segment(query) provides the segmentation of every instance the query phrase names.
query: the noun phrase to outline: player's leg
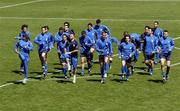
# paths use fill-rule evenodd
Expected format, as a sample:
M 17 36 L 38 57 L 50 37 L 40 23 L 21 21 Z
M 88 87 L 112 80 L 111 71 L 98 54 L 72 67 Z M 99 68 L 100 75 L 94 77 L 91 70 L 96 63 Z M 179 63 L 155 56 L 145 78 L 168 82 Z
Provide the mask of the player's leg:
M 43 78 L 44 80 L 46 76 L 48 71 L 47 58 L 47 54 L 48 53 L 44 52 L 41 54 L 43 66 Z
M 104 56 L 100 55 L 99 58 L 100 70 L 101 76 L 102 80 L 101 78 L 101 83 L 102 83 L 106 82 L 104 80 Z
M 126 72 L 126 63 L 125 59 L 122 59 L 122 65 L 121 69 L 122 73 L 122 79 L 124 79 Z
M 72 69 L 73 79 L 73 83 L 76 83 L 76 78 L 77 66 L 77 58 L 73 57 L 71 58 L 72 64 Z
M 85 56 L 83 55 L 81 55 L 81 75 L 84 76 L 84 72 L 85 62 Z
M 86 57 L 88 66 L 88 75 L 90 75 L 91 70 L 92 66 L 92 62 L 91 55 L 89 53 Z
M 104 78 L 106 78 L 108 73 L 109 67 L 109 63 L 108 62 L 109 58 L 110 57 L 106 56 L 104 58 Z
M 109 57 L 109 67 L 111 70 L 112 66 L 113 58 L 111 57 Z
M 165 72 L 166 74 L 165 69 L 165 65 L 166 59 L 164 58 L 162 58 L 160 59 L 161 63 L 161 68 L 162 78 L 164 82 L 165 80 Z
M 90 50 L 90 58 L 92 64 L 93 62 L 93 54 L 95 49 L 92 47 Z
M 63 66 L 63 73 L 65 77 L 65 79 L 68 79 L 68 77 L 67 77 L 67 64 L 65 60 L 65 58 L 63 58 L 63 61 L 61 60 L 62 66 Z M 61 58 L 62 59 L 62 58 Z

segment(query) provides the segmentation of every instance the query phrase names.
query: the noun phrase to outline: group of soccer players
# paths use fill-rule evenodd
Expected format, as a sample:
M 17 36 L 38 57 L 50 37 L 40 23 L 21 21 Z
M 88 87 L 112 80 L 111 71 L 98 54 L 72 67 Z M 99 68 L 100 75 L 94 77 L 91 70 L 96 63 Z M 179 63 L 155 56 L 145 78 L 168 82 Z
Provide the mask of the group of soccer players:
M 171 58 L 171 54 L 174 46 L 174 42 L 168 34 L 168 30 L 162 30 L 159 26 L 159 22 L 157 21 L 154 22 L 154 27 L 145 26 L 145 31 L 141 35 L 136 33 L 131 33 L 131 34 L 126 31 L 123 33 L 123 37 L 119 42 L 116 37 L 112 37 L 111 33 L 108 27 L 101 24 L 101 20 L 97 18 L 95 26 L 91 23 L 87 23 L 87 29 L 83 30 L 80 37 L 78 43 L 74 30 L 70 26 L 70 22 L 64 22 L 63 26 L 59 27 L 59 31 L 54 35 L 49 31 L 49 27 L 45 26 L 41 27 L 41 31 L 34 40 L 34 43 L 38 45 L 39 49 L 38 50 L 39 58 L 41 62 L 42 67 L 43 79 L 45 79 L 47 75 L 48 71 L 47 55 L 50 50 L 57 44 L 57 49 L 59 60 L 62 65 L 64 75 L 66 80 L 68 79 L 67 72 L 69 72 L 70 76 L 73 76 L 73 83 L 76 83 L 76 76 L 78 60 L 78 54 L 80 51 L 81 69 L 81 75 L 84 76 L 85 72 L 85 60 L 87 61 L 88 69 L 88 75 L 90 75 L 91 69 L 93 65 L 93 57 L 95 50 L 99 57 L 100 70 L 101 78 L 101 83 L 105 83 L 108 73 L 109 68 L 111 68 L 111 64 L 113 59 L 113 49 L 112 44 L 115 43 L 118 48 L 118 56 L 122 63 L 122 68 L 121 66 L 122 74 L 122 79 L 129 80 L 129 76 L 134 73 L 134 65 L 138 60 L 139 52 L 142 52 L 144 57 L 144 62 L 148 69 L 149 74 L 151 75 L 153 74 L 154 64 L 156 64 L 160 61 L 161 65 L 162 75 L 162 80 L 165 82 L 169 77 L 170 64 Z M 29 54 L 31 50 L 32 52 L 33 46 L 30 40 L 30 35 L 28 31 L 28 25 L 22 25 L 21 30 L 18 36 L 18 40 L 15 46 L 15 51 L 19 56 L 21 60 L 21 64 L 20 69 L 24 74 L 24 78 L 22 82 L 26 83 L 28 79 L 28 68 Z

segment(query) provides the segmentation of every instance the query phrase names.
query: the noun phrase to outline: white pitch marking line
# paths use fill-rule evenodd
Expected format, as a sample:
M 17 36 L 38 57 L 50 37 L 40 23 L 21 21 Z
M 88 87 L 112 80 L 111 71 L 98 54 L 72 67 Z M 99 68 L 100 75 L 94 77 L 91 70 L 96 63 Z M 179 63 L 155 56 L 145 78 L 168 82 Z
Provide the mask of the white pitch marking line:
M 77 21 L 86 21 L 93 20 L 93 21 L 97 19 L 93 18 L 68 18 L 54 17 L 46 17 L 48 18 L 42 17 L 0 17 L 0 19 L 18 19 L 16 20 L 21 19 L 28 19 L 33 20 L 31 19 L 40 20 L 62 20 Z M 160 20 L 154 19 L 114 19 L 108 18 L 110 19 L 106 18 L 108 19 L 105 18 L 105 19 L 102 18 L 103 21 L 156 21 L 154 20 L 160 21 L 164 21 L 168 22 L 175 21 L 180 21 L 180 19 L 175 19 L 177 20 L 173 19 L 175 20 L 172 19 L 170 20 L 171 19 L 167 20 L 169 19 L 165 20 L 160 19 L 162 20 L 158 19 Z M 44 0 L 39 0 L 42 1 Z
M 180 50 L 180 48 L 178 47 L 173 47 L 177 50 Z
M 1 9 L 13 7 L 23 5 L 34 3 L 43 1 L 45 0 L 36 0 L 32 1 L 20 3 L 10 5 L 2 6 L 0 8 Z
M 172 39 L 175 40 L 180 39 L 180 37 L 177 37 L 175 38 Z
M 1 85 L 0 88 L 8 86 L 13 84 L 15 83 L 8 83 Z

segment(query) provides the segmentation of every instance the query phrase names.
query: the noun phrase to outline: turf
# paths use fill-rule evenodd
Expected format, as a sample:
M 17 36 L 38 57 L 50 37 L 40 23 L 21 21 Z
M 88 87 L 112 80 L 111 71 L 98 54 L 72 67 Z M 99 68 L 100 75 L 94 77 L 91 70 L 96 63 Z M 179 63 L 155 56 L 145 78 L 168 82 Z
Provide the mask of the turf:
M 58 59 L 56 49 L 54 49 L 49 53 L 48 58 L 49 72 L 53 74 L 48 76 L 47 80 L 40 80 L 37 76 L 41 74 L 41 67 L 37 52 L 37 47 L 34 43 L 34 49 L 30 56 L 29 69 L 29 73 L 30 81 L 25 85 L 16 83 L 5 87 L 0 88 L 0 111 L 20 111 L 30 111 L 34 110 L 39 111 L 83 111 L 110 111 L 108 110 L 117 111 L 121 110 L 126 111 L 137 111 L 141 110 L 152 111 L 176 111 L 180 110 L 180 86 L 179 65 L 176 65 L 171 68 L 170 79 L 167 83 L 163 84 L 161 81 L 161 73 L 159 69 L 155 70 L 154 76 L 150 76 L 143 72 L 137 72 L 131 77 L 129 82 L 123 82 L 118 74 L 120 72 L 121 64 L 116 55 L 106 83 L 107 84 L 100 84 L 99 66 L 98 64 L 94 64 L 92 72 L 92 76 L 79 77 L 77 80 L 77 84 L 72 84 L 71 81 L 64 81 L 62 73 L 58 73 L 57 69 L 61 67 L 58 64 Z M 122 36 L 123 31 L 142 33 L 145 25 L 149 25 L 152 26 L 154 20 L 159 20 L 162 28 L 169 30 L 171 37 L 175 38 L 180 36 L 179 30 L 180 24 L 180 16 L 178 11 L 179 9 L 180 1 L 154 0 L 131 0 L 126 1 L 122 0 L 93 0 L 89 1 L 83 0 L 46 0 L 23 5 L 5 8 L 0 8 L 0 34 L 1 38 L 0 43 L 0 86 L 7 83 L 22 79 L 24 77 L 18 73 L 20 62 L 18 56 L 12 51 L 16 40 L 13 38 L 19 34 L 21 24 L 28 24 L 32 42 L 39 32 L 42 25 L 49 25 L 50 31 L 54 34 L 63 23 L 63 22 L 68 21 L 71 23 L 71 27 L 75 30 L 77 39 L 79 37 L 81 30 L 85 29 L 88 22 L 95 23 L 95 19 L 100 18 L 104 24 L 111 28 L 112 34 L 120 40 Z M 29 0 L 0 0 L 0 7 L 31 1 Z M 174 48 L 172 59 L 172 64 L 179 63 L 180 59 L 179 57 L 180 51 Z M 144 66 L 142 63 L 142 54 L 140 54 L 140 58 L 136 66 L 136 71 L 141 71 Z M 176 39 L 175 42 L 176 47 L 180 47 L 180 39 Z M 115 45 L 114 44 L 114 54 L 118 53 Z M 160 68 L 159 63 L 156 67 L 156 68 Z M 80 69 L 78 69 L 78 73 L 80 73 Z M 97 59 L 97 54 L 94 58 Z

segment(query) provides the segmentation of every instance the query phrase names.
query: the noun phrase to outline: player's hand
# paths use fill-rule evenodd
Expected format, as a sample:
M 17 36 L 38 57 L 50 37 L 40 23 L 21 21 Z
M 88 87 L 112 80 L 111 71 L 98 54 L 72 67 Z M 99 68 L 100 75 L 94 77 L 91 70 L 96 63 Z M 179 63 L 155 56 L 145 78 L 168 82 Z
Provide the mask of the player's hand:
M 71 52 L 67 52 L 64 54 L 71 54 Z

